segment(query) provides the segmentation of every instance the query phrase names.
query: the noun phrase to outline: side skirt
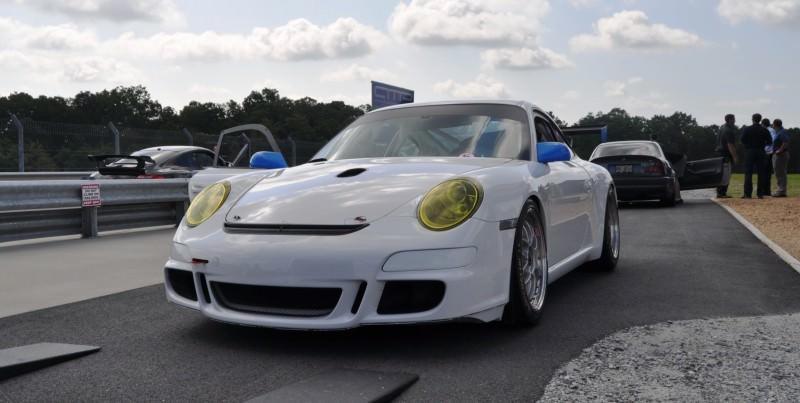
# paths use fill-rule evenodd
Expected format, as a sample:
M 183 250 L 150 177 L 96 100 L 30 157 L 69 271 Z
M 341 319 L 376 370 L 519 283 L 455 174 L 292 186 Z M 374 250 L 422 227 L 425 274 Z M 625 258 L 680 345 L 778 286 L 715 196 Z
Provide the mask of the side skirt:
M 560 262 L 550 267 L 548 271 L 548 284 L 551 284 L 558 279 L 586 262 L 592 251 L 592 247 L 586 247 Z

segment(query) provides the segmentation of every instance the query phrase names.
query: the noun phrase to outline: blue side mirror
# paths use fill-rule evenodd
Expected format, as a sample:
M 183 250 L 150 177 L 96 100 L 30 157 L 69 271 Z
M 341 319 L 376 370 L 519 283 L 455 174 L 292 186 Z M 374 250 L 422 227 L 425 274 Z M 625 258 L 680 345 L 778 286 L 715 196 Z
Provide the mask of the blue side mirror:
M 569 161 L 571 158 L 571 153 L 569 149 L 565 144 L 558 142 L 541 142 L 536 144 L 537 150 L 537 161 L 541 163 L 546 163 L 562 161 Z
M 259 169 L 276 169 L 289 167 L 282 154 L 278 152 L 266 151 L 261 151 L 252 155 L 250 162 L 250 168 Z

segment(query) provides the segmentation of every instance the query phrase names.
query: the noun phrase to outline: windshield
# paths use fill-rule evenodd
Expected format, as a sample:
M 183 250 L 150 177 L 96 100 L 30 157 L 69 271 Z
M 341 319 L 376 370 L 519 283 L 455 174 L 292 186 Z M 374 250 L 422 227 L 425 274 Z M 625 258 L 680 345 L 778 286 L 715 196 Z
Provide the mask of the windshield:
M 599 145 L 595 150 L 590 158 L 591 159 L 614 156 L 649 156 L 659 158 L 664 158 L 660 148 L 657 144 L 649 142 L 634 142 L 632 143 L 607 143 Z
M 344 130 L 319 151 L 313 159 L 339 160 L 344 159 L 398 157 L 480 157 L 522 159 L 530 160 L 530 133 L 524 109 L 509 105 L 475 104 L 471 105 L 450 105 L 413 107 L 373 112 L 362 117 Z

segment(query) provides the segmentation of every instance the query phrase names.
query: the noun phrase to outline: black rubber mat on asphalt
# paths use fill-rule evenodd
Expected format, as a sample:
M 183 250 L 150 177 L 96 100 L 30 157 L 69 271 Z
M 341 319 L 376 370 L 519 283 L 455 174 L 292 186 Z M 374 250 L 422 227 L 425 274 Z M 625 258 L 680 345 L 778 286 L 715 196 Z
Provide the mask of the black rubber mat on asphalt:
M 16 376 L 45 367 L 93 353 L 99 351 L 101 347 L 53 343 L 37 343 L 29 345 L 9 348 L 0 350 L 0 380 L 2 380 Z
M 245 403 L 316 403 L 339 402 L 363 403 L 376 402 L 389 402 L 417 380 L 418 376 L 411 374 L 345 369 L 337 368 L 283 387 L 260 396 L 250 399 Z
M 0 401 L 189 401 L 242 402 L 335 368 L 412 373 L 421 378 L 397 399 L 401 401 L 493 401 L 518 400 L 531 401 L 539 396 L 557 367 L 603 336 L 627 327 L 671 320 L 800 312 L 800 276 L 723 210 L 709 201 L 690 201 L 673 209 L 647 205 L 627 207 L 621 211 L 623 244 L 622 259 L 616 272 L 608 274 L 579 269 L 551 285 L 543 319 L 537 327 L 517 329 L 495 324 L 453 324 L 368 327 L 342 332 L 308 332 L 282 331 L 227 325 L 209 321 L 198 313 L 166 303 L 162 286 L 148 287 L 101 298 L 0 319 L 0 349 L 47 340 L 104 346 L 102 352 L 0 382 Z

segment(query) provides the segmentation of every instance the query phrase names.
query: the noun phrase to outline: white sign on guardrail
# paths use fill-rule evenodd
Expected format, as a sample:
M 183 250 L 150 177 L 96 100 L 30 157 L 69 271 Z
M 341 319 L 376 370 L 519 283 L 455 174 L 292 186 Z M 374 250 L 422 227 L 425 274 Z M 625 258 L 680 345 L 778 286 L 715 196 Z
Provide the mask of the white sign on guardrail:
M 81 184 L 82 202 L 82 207 L 97 207 L 101 206 L 100 185 L 96 183 L 92 184 Z

